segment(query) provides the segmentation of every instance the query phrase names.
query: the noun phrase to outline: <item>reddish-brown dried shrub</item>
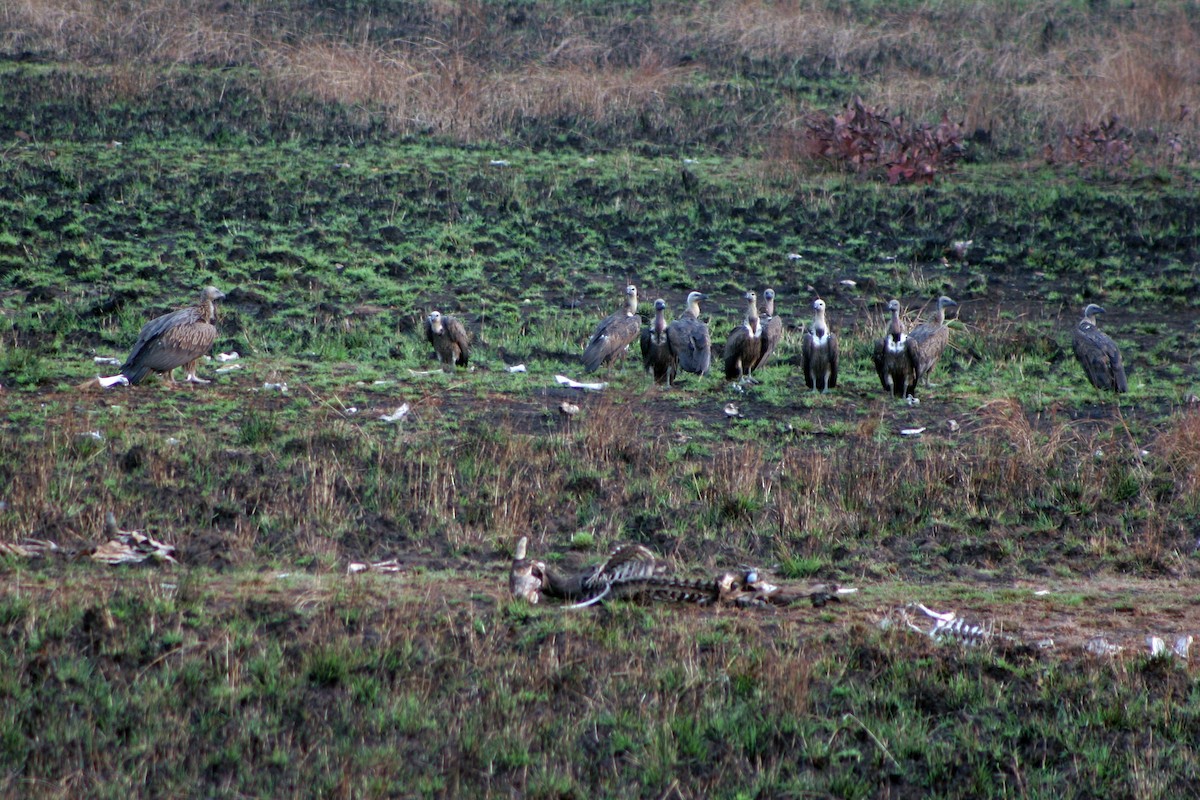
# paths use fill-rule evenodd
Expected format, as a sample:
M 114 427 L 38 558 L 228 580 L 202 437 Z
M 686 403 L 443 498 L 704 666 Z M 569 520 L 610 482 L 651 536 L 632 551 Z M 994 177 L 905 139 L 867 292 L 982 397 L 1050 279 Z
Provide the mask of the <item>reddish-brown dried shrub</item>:
M 887 108 L 868 106 L 856 95 L 838 114 L 816 113 L 806 117 L 806 152 L 810 157 L 830 161 L 861 173 L 880 172 L 893 184 L 904 182 L 932 183 L 936 176 L 952 169 L 954 163 L 963 153 L 962 126 L 944 115 L 937 125 L 907 122 L 902 115 L 890 116 Z
M 1047 144 L 1044 149 L 1044 157 L 1049 165 L 1070 163 L 1088 167 L 1122 168 L 1128 164 L 1134 152 L 1131 142 L 1132 132 L 1121 123 L 1119 117 L 1114 114 L 1095 124 L 1081 124 L 1071 129 L 1060 129 L 1057 143 Z

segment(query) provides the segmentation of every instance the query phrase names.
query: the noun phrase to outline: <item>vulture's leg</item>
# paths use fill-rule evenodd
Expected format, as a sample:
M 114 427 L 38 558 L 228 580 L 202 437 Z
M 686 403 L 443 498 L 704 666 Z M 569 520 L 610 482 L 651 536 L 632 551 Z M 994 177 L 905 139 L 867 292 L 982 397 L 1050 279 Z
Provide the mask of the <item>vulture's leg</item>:
M 210 380 L 197 378 L 196 370 L 199 358 L 187 363 L 184 367 L 186 374 L 186 381 L 192 383 L 207 384 L 211 382 Z

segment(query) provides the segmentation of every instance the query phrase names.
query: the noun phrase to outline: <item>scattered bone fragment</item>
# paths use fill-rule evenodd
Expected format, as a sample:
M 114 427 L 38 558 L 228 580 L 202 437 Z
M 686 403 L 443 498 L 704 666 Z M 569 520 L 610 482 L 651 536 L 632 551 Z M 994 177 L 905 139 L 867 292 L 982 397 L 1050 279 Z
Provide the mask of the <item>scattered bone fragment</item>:
M 855 591 L 825 583 L 799 590 L 765 581 L 757 569 L 728 571 L 711 578 L 683 578 L 669 573 L 667 564 L 642 545 L 625 545 L 615 548 L 604 561 L 578 573 L 567 573 L 543 562 L 528 557 L 528 538 L 522 536 L 515 547 L 508 588 L 513 596 L 534 604 L 543 598 L 570 601 L 564 608 L 581 609 L 612 599 L 625 599 L 652 602 L 690 603 L 702 606 L 771 607 L 788 606 L 807 599 L 815 608 L 840 600 L 840 596 Z
M 91 559 L 112 565 L 128 563 L 141 563 L 147 560 L 164 561 L 178 563 L 175 557 L 175 547 L 157 540 L 139 531 L 129 531 L 120 529 L 113 513 L 108 511 L 105 520 L 105 535 L 109 539 L 97 547 L 91 555 Z
M 380 415 L 379 419 L 385 422 L 392 423 L 401 421 L 410 412 L 410 406 L 408 403 L 404 403 L 393 412 L 389 414 Z
M 385 573 L 393 573 L 398 572 L 402 569 L 399 563 L 395 558 L 382 561 L 369 563 L 363 562 L 353 562 L 348 565 L 347 574 L 357 574 L 363 572 L 371 571 Z
M 607 387 L 608 384 L 603 382 L 593 383 L 578 382 L 566 377 L 562 375 L 555 375 L 556 382 L 568 388 L 579 389 L 591 391 L 600 391 Z
M 1123 647 L 1112 643 L 1102 636 L 1093 636 L 1084 645 L 1084 650 L 1092 655 L 1101 656 L 1114 656 L 1123 651 Z

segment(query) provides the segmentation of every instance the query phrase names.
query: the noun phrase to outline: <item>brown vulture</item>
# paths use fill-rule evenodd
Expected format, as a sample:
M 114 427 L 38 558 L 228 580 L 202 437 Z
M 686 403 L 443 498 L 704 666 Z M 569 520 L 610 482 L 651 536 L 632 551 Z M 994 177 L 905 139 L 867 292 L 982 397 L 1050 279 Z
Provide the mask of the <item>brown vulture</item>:
M 824 393 L 837 386 L 838 368 L 838 357 L 837 336 L 830 331 L 825 318 L 826 305 L 823 300 L 818 299 L 813 302 L 814 316 L 812 326 L 804 334 L 801 350 L 802 364 L 805 382 L 808 388 Z
M 1095 315 L 1105 313 L 1105 309 L 1095 304 L 1090 304 L 1083 310 L 1083 317 L 1073 331 L 1073 349 L 1076 357 L 1093 386 L 1099 390 L 1123 393 L 1128 392 L 1127 381 L 1119 350 L 1111 338 L 1097 328 Z
M 913 389 L 923 377 L 928 387 L 928 375 L 936 364 L 948 342 L 949 329 L 945 322 L 945 310 L 947 306 L 956 306 L 957 302 L 946 296 L 941 296 L 937 302 L 937 311 L 933 320 L 917 326 L 909 333 L 907 341 L 907 350 L 913 371 Z
M 757 311 L 756 296 L 754 292 L 747 292 L 744 296 L 747 302 L 745 321 L 731 332 L 724 347 L 724 358 L 725 376 L 728 381 L 752 380 L 753 365 L 757 362 L 762 350 L 763 328 Z
M 761 350 L 757 359 L 751 368 L 753 372 L 765 364 L 783 338 L 784 326 L 781 318 L 775 315 L 774 303 L 776 294 L 773 289 L 769 288 L 764 291 L 764 307 L 761 319 L 763 329 Z
M 131 384 L 138 384 L 150 372 L 166 373 L 173 383 L 172 370 L 184 366 L 187 382 L 204 383 L 210 382 L 196 377 L 196 365 L 200 357 L 210 350 L 216 337 L 214 301 L 226 297 L 219 289 L 209 286 L 202 291 L 198 305 L 178 310 L 153 319 L 142 328 L 129 356 L 121 367 L 121 372 Z
M 640 343 L 643 365 L 647 372 L 652 374 L 656 383 L 665 383 L 669 386 L 674 380 L 677 369 L 677 359 L 670 346 L 665 317 L 666 301 L 660 298 L 655 301 L 655 316 L 650 326 L 642 330 Z
M 711 339 L 708 326 L 699 319 L 700 314 L 699 301 L 707 298 L 705 294 L 694 291 L 687 296 L 687 308 L 683 315 L 669 324 L 667 334 L 671 348 L 678 360 L 679 369 L 688 372 L 700 375 L 706 375 L 711 365 Z
M 445 372 L 453 372 L 456 366 L 467 367 L 469 359 L 469 336 L 463 324 L 455 317 L 443 314 L 435 310 L 427 318 L 424 325 L 426 338 L 433 347 Z
M 631 343 L 637 339 L 641 328 L 640 319 L 637 313 L 637 288 L 633 285 L 628 285 L 625 290 L 626 303 L 625 308 L 609 316 L 600 322 L 589 340 L 582 357 L 582 361 L 586 372 L 594 372 L 602 365 L 610 365 L 618 356 L 623 354 Z
M 873 361 L 883 389 L 897 398 L 904 398 L 909 394 L 915 383 L 912 364 L 907 352 L 907 335 L 900 317 L 900 305 L 898 300 L 892 298 L 886 306 L 892 317 L 884 337 L 876 342 L 873 355 Z

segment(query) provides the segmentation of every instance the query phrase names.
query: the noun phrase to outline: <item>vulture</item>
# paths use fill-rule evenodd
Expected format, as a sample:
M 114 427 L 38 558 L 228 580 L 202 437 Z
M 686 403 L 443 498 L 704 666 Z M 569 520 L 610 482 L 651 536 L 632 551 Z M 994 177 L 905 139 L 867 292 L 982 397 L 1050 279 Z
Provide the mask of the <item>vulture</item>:
M 887 306 L 891 319 L 885 336 L 876 342 L 873 355 L 873 361 L 883 389 L 897 398 L 904 398 L 911 390 L 915 383 L 912 364 L 907 353 L 907 335 L 900 317 L 900 305 L 898 300 L 892 298 Z
M 1073 349 L 1076 357 L 1093 386 L 1098 390 L 1124 393 L 1128 391 L 1126 377 L 1119 351 L 1112 339 L 1096 327 L 1095 315 L 1105 313 L 1105 309 L 1095 304 L 1090 304 L 1084 309 L 1082 319 L 1075 328 L 1073 334 Z
M 937 310 L 934 320 L 917 326 L 909 333 L 907 341 L 907 350 L 913 371 L 913 389 L 923 377 L 928 387 L 928 375 L 939 359 L 948 341 L 949 329 L 945 322 L 945 307 L 956 306 L 957 302 L 946 296 L 941 296 L 937 302 Z
M 609 316 L 600 322 L 589 340 L 582 357 L 583 364 L 586 372 L 594 372 L 602 365 L 610 365 L 638 336 L 641 328 L 640 318 L 637 314 L 637 288 L 633 285 L 628 285 L 625 290 L 626 304 L 624 309 Z
M 669 386 L 675 378 L 678 361 L 670 346 L 665 317 L 666 301 L 660 298 L 655 301 L 655 316 L 651 326 L 641 332 L 640 344 L 644 369 L 653 374 L 656 383 L 665 383 Z
M 762 324 L 763 330 L 761 351 L 751 370 L 756 370 L 766 362 L 782 339 L 784 328 L 782 319 L 775 315 L 774 305 L 775 293 L 773 289 L 767 288 L 764 292 L 764 306 L 762 318 Z
M 724 356 L 725 376 L 728 381 L 735 381 L 741 379 L 752 380 L 753 367 L 757 362 L 762 350 L 763 328 L 758 315 L 755 292 L 747 292 L 744 296 L 747 302 L 746 316 L 743 323 L 731 332 L 724 347 Z
M 433 347 L 445 372 L 453 372 L 456 365 L 464 368 L 468 366 L 469 352 L 469 337 L 464 325 L 455 317 L 443 314 L 435 310 L 425 320 L 425 336 Z
M 694 291 L 687 296 L 687 309 L 681 317 L 671 322 L 667 329 L 667 334 L 671 349 L 678 360 L 678 366 L 680 370 L 700 375 L 707 374 L 711 361 L 711 339 L 708 326 L 699 319 L 700 314 L 699 301 L 707 298 L 705 294 Z
M 837 336 L 830 331 L 825 318 L 826 303 L 822 300 L 818 299 L 813 302 L 814 316 L 812 326 L 804 334 L 801 351 L 804 379 L 808 388 L 824 393 L 837 386 L 838 361 Z
M 209 286 L 201 292 L 199 304 L 160 316 L 147 323 L 141 330 L 138 338 L 120 371 L 131 384 L 138 384 L 150 372 L 166 373 L 173 383 L 172 371 L 178 367 L 184 367 L 187 382 L 204 383 L 210 382 L 196 377 L 196 365 L 200 357 L 210 350 L 216 337 L 214 301 L 226 297 L 219 289 Z

